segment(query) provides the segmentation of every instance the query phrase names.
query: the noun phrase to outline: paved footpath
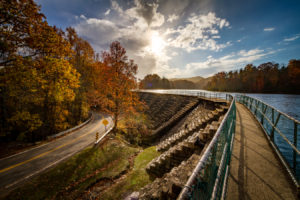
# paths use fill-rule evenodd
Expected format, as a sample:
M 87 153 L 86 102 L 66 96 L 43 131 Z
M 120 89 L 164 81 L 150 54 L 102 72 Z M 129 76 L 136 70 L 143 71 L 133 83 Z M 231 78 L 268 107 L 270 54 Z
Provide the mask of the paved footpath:
M 0 159 L 0 197 L 11 190 L 17 187 L 25 181 L 30 178 L 53 166 L 78 152 L 94 142 L 95 142 L 95 136 L 96 132 L 99 132 L 99 137 L 105 133 L 105 129 L 103 124 L 100 122 L 104 119 L 101 115 L 94 113 L 94 117 L 88 124 L 81 128 L 61 138 L 55 140 L 51 142 L 45 144 L 17 154 L 4 158 Z M 109 122 L 109 128 L 113 123 L 111 118 L 105 117 Z
M 283 167 L 275 155 L 264 134 L 260 126 L 251 113 L 241 104 L 237 103 L 236 133 L 235 134 L 233 151 L 231 159 L 230 171 L 227 190 L 227 199 L 230 200 L 240 199 L 238 200 L 249 199 L 255 200 L 260 199 L 272 200 L 281 199 L 297 199 L 293 186 L 288 177 Z

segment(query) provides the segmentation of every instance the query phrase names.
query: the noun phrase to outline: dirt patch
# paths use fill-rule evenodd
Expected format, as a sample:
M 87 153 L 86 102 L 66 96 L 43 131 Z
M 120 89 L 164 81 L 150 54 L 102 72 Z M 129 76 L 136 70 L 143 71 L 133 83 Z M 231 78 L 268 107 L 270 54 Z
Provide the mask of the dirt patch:
M 84 193 L 79 199 L 99 199 L 99 196 L 107 190 L 115 185 L 120 183 L 121 182 L 127 177 L 129 172 L 132 171 L 134 164 L 134 160 L 136 157 L 141 151 L 140 151 L 138 152 L 137 152 L 128 158 L 129 164 L 128 168 L 116 176 L 112 178 L 102 178 L 98 179 L 95 183 L 89 186 L 88 188 Z M 115 163 L 110 163 L 108 167 L 112 167 L 114 164 Z

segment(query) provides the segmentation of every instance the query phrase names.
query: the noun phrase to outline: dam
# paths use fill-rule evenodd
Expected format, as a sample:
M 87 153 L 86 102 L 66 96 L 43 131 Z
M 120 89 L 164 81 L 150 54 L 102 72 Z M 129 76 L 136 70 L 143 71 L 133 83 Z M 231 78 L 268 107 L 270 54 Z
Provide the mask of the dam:
M 166 136 L 158 142 L 156 147 L 162 154 L 150 162 L 146 169 L 149 175 L 153 177 L 153 182 L 147 185 L 139 191 L 139 199 L 295 199 L 299 198 L 299 150 L 297 150 L 299 121 L 254 98 L 243 95 L 232 96 L 227 94 L 197 93 L 191 94 L 183 91 L 179 94 L 177 90 L 177 95 L 196 96 L 203 101 L 212 101 L 214 106 L 209 109 L 201 104 L 195 105 L 182 126 L 178 131 Z M 288 145 L 292 159 L 288 159 L 278 144 L 284 142 Z

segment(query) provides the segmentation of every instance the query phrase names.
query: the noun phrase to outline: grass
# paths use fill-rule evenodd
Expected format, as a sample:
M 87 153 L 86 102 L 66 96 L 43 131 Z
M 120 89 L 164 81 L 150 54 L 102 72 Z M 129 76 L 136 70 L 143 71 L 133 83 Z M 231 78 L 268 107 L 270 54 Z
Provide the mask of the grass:
M 129 163 L 128 159 L 138 152 L 140 149 L 127 146 L 120 139 L 115 139 L 113 140 L 109 140 L 100 147 L 90 147 L 72 157 L 66 161 L 58 165 L 54 168 L 42 174 L 28 182 L 22 187 L 11 192 L 5 199 L 76 199 L 80 195 L 98 180 L 104 178 L 114 178 L 129 168 Z
M 102 199 L 112 199 L 110 200 L 118 199 L 122 199 L 133 192 L 133 191 L 137 191 L 143 187 L 144 186 L 151 182 L 150 178 L 145 170 L 146 165 L 154 158 L 158 156 L 160 154 L 155 150 L 157 149 L 153 146 L 148 148 L 144 150 L 135 158 L 133 170 L 128 174 L 126 178 L 119 182 L 114 185 L 103 193 L 101 196 Z
M 122 141 L 121 137 L 115 137 L 115 139 L 109 139 L 104 144 L 99 147 L 89 147 L 70 158 L 66 161 L 47 171 L 29 181 L 21 187 L 11 192 L 5 199 L 77 199 L 86 193 L 89 189 L 93 189 L 93 186 L 97 186 L 104 181 L 109 180 L 111 185 L 107 187 L 100 193 L 101 199 L 121 199 L 132 192 L 137 191 L 144 186 L 152 181 L 145 170 L 146 165 L 154 158 L 158 156 L 159 154 L 154 146 L 143 150 L 142 152 L 140 147 L 134 147 Z

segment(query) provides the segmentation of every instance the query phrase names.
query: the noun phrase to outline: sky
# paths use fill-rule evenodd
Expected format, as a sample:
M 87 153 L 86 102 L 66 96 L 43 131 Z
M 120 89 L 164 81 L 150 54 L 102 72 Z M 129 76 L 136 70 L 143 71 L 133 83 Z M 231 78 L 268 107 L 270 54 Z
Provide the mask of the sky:
M 128 57 L 138 63 L 138 77 L 142 78 L 147 74 L 158 73 L 161 77 L 172 78 L 178 78 L 198 76 L 208 77 L 220 71 L 236 70 L 242 68 L 247 64 L 251 63 L 257 66 L 262 63 L 269 62 L 275 62 L 281 65 L 287 65 L 290 59 L 300 59 L 300 0 L 294 0 L 178 0 L 36 0 L 37 4 L 41 6 L 41 10 L 45 15 L 49 24 L 64 29 L 69 26 L 74 27 L 78 34 L 92 45 L 96 52 L 101 52 L 109 49 L 110 42 L 119 41 L 125 47 Z

